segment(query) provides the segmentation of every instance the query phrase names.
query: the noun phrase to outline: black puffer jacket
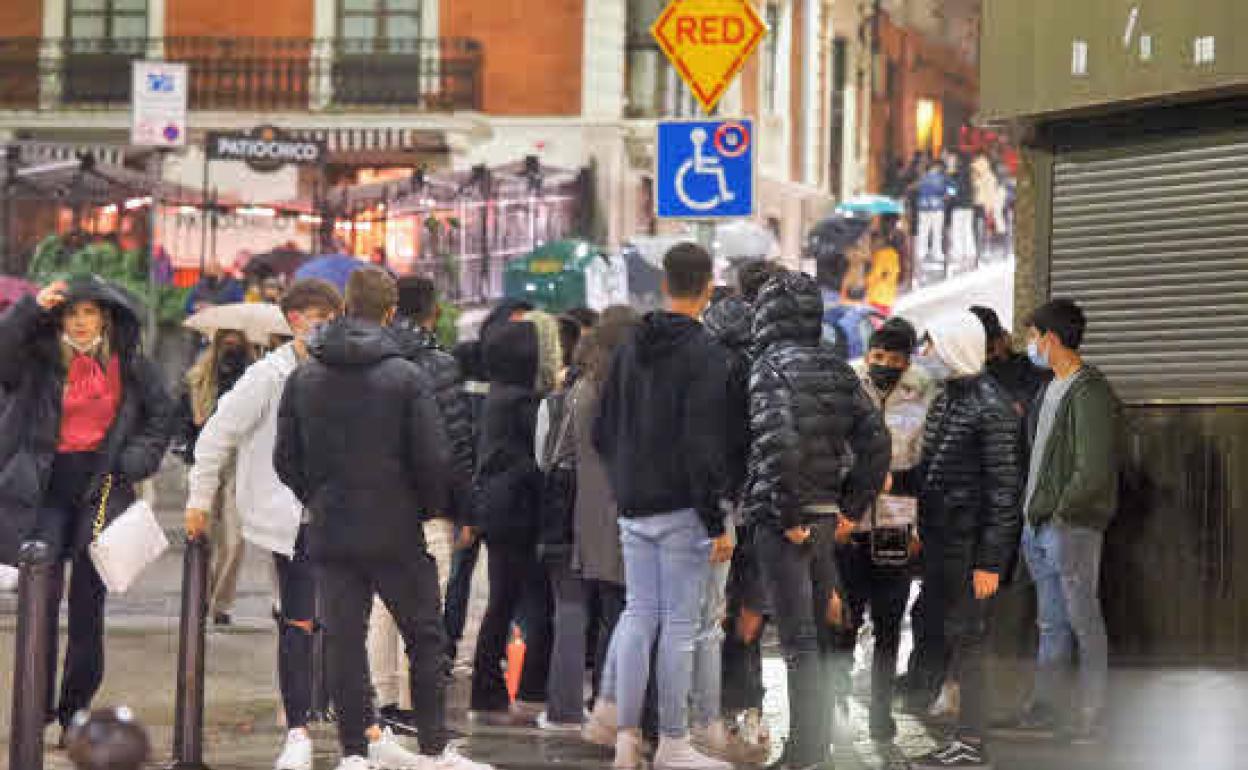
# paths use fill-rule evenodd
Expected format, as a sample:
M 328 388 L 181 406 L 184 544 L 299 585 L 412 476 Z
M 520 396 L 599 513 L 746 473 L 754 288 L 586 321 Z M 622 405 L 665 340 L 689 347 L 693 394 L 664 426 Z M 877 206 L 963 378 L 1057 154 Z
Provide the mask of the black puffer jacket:
M 792 272 L 772 280 L 762 289 L 755 307 L 754 336 L 761 353 L 752 366 L 749 391 L 751 436 L 747 512 L 751 523 L 789 529 L 810 519 L 803 512 L 812 506 L 838 506 L 844 514 L 856 520 L 865 513 L 880 490 L 890 465 L 891 443 L 885 424 L 853 370 L 821 341 L 823 305 L 818 287 L 811 277 Z
M 728 411 L 724 414 L 727 425 L 729 446 L 728 457 L 728 483 L 727 498 L 736 501 L 744 487 L 748 462 L 749 437 L 748 388 L 751 361 L 753 313 L 751 305 L 739 297 L 728 297 L 708 308 L 703 317 L 703 324 L 707 331 L 727 352 L 731 377 Z
M 46 313 L 28 296 L 0 316 L 0 563 L 14 563 L 23 535 L 32 528 L 47 485 L 60 434 L 65 371 L 60 352 L 60 311 Z M 174 406 L 158 366 L 142 354 L 139 303 L 123 290 L 96 277 L 72 281 L 67 292 L 69 303 L 79 300 L 95 300 L 109 311 L 113 325 L 110 342 L 122 365 L 124 397 L 101 449 L 99 473 L 82 505 L 95 509 L 106 473 L 115 476 L 105 521 L 112 521 L 136 499 L 134 484 L 156 474 L 168 445 Z M 85 548 L 91 538 L 91 517 L 84 517 L 73 541 L 76 548 Z
M 309 344 L 310 360 L 289 376 L 279 411 L 274 466 L 281 480 L 311 512 L 310 553 L 316 559 L 406 559 L 424 542 L 420 511 L 444 510 L 447 473 L 447 444 L 428 377 L 420 368 L 405 360 L 391 333 L 376 324 L 342 318 L 324 327 Z
M 466 520 L 470 503 L 471 481 L 475 459 L 472 410 L 466 393 L 458 362 L 454 356 L 440 347 L 434 334 L 417 325 L 402 323 L 392 328 L 404 357 L 421 368 L 429 376 L 434 392 L 434 397 L 441 415 L 448 444 L 451 476 L 449 487 L 449 510 L 443 512 L 459 522 Z
M 541 398 L 534 388 L 539 358 L 538 334 L 530 322 L 504 322 L 491 327 L 482 341 L 483 357 L 490 384 L 489 392 L 485 397 L 479 432 L 478 455 L 479 461 L 474 481 L 472 523 L 482 530 L 487 540 L 524 546 L 536 545 L 540 529 L 538 504 L 542 478 L 534 453 L 537 414 Z
M 974 568 L 1007 575 L 1016 553 L 1022 522 L 1020 500 L 1021 456 L 1019 419 L 1002 387 L 989 374 L 949 380 L 929 411 L 924 437 L 923 484 L 920 507 L 920 524 L 925 531 L 937 531 L 949 549 L 973 549 Z

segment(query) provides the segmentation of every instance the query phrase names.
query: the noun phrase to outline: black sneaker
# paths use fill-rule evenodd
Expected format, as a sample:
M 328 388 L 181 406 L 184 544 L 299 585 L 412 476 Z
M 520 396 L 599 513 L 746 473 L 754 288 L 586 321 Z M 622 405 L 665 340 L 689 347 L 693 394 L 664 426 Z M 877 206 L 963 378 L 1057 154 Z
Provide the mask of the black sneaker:
M 414 738 L 418 737 L 418 731 L 415 724 L 413 712 L 404 710 L 394 705 L 378 708 L 378 717 L 383 727 L 388 727 L 397 735 Z
M 976 770 L 991 770 L 991 765 L 981 745 L 959 740 L 954 740 L 948 744 L 928 754 L 911 761 L 910 766 L 911 770 L 943 770 L 947 768 L 972 768 Z
M 991 728 L 993 736 L 1005 739 L 1026 740 L 1053 740 L 1057 735 L 1057 720 L 1054 714 L 1048 709 L 1037 706 L 1031 706 L 1023 709 L 1016 718 L 993 724 Z

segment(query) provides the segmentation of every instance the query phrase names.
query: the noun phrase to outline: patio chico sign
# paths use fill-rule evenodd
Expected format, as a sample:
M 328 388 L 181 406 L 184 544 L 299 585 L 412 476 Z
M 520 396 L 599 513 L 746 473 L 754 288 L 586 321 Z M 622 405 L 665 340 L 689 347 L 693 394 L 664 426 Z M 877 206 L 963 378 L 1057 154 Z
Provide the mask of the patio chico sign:
M 260 126 L 247 133 L 231 133 L 209 132 L 207 136 L 207 159 L 212 160 L 235 160 L 245 162 L 252 170 L 263 173 L 277 171 L 288 163 L 299 165 L 319 165 L 324 163 L 327 153 L 326 144 L 322 141 L 294 139 L 277 127 L 269 126 Z

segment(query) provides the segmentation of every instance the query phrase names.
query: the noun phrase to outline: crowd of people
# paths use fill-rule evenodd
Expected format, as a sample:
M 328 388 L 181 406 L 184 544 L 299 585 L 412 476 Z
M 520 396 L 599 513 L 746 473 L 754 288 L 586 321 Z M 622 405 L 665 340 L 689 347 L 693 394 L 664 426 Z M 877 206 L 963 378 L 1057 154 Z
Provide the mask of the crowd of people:
M 848 363 L 823 340 L 824 295 L 814 278 L 761 261 L 742 268 L 738 286 L 716 292 L 710 255 L 688 242 L 672 248 L 663 260 L 665 309 L 642 316 L 626 306 L 554 316 L 521 302 L 501 302 L 473 340 L 443 351 L 433 334 L 439 311 L 433 283 L 365 265 L 351 274 L 344 293 L 317 279 L 295 281 L 279 299 L 292 336 L 259 357 L 245 335 L 226 329 L 212 337 L 175 400 L 141 347 L 136 301 L 98 278 L 52 284 L 0 316 L 0 562 L 12 563 L 21 541 L 43 539 L 57 554 L 57 580 L 48 601 L 59 605 L 69 565 L 69 633 L 60 691 L 48 716 L 69 734 L 77 714 L 89 708 L 103 677 L 104 588 L 86 547 L 135 497 L 134 485 L 155 474 L 174 433 L 189 468 L 186 533 L 214 544 L 211 612 L 227 623 L 242 541 L 271 553 L 276 579 L 277 673 L 287 732 L 275 770 L 310 770 L 314 639 L 323 632 L 343 770 L 482 770 L 459 752 L 447 723 L 447 688 L 466 646 L 471 657 L 470 719 L 476 724 L 536 727 L 613 749 L 616 769 L 725 770 L 735 764 L 762 764 L 774 753 L 763 713 L 762 637 L 773 625 L 787 671 L 788 723 L 777 770 L 826 767 L 857 640 L 869 613 L 874 642 L 868 734 L 902 767 L 987 768 L 986 638 L 996 596 L 1023 556 L 1039 596 L 1040 651 L 1035 686 L 1009 730 L 1097 741 L 1104 728 L 1107 644 L 1096 591 L 1103 534 L 1116 505 L 1120 410 L 1108 381 L 1078 355 L 1087 322 L 1074 302 L 1054 299 L 1028 319 L 1028 353 L 1021 354 L 991 309 L 975 307 L 934 321 L 922 332 L 896 317 L 874 332 L 863 361 Z M 913 711 L 946 710 L 955 720 L 948 741 L 926 756 L 907 759 L 894 747 L 896 691 Z M 464 630 L 472 571 L 481 548 L 488 553 L 488 606 L 475 638 Z M 914 575 L 922 586 L 911 613 L 916 648 L 900 681 L 895 674 Z M 1060 673 L 1077 645 L 1080 676 L 1074 700 L 1062 691 Z M 517 632 L 526 644 L 522 660 L 509 650 Z

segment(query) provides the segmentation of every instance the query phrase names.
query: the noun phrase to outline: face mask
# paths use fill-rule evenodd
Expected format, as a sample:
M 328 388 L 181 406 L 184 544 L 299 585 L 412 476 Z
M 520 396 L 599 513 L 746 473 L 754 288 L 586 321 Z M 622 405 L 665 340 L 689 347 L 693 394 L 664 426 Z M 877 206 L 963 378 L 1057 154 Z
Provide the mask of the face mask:
M 229 348 L 222 351 L 218 361 L 218 369 L 220 374 L 228 376 L 240 373 L 247 367 L 247 356 L 245 350 L 238 348 Z
M 69 334 L 66 333 L 62 335 L 62 342 L 79 354 L 91 354 L 102 344 L 102 337 L 98 336 L 88 343 L 82 344 L 75 342 Z
M 869 374 L 872 382 L 878 390 L 885 392 L 889 392 L 896 386 L 903 374 L 902 369 L 876 364 L 872 364 L 869 369 Z
M 1051 364 L 1048 355 L 1042 353 L 1039 349 L 1039 345 L 1037 341 L 1033 341 L 1028 344 L 1028 357 L 1034 365 L 1042 369 L 1047 369 L 1051 368 Z

